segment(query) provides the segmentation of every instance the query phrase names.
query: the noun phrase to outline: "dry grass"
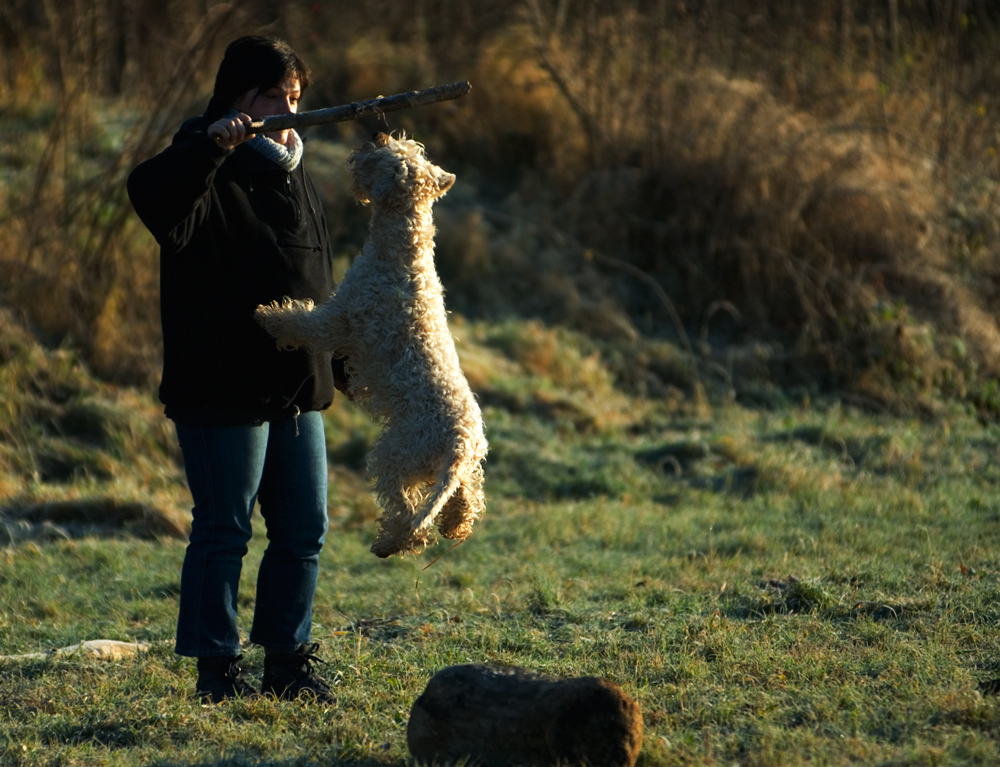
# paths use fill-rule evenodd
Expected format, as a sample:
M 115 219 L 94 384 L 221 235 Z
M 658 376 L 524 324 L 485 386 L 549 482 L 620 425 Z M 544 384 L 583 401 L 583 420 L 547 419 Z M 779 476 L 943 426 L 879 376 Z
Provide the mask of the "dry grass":
M 523 173 L 516 193 L 488 215 L 468 213 L 443 230 L 443 261 L 474 296 L 468 305 L 503 310 L 510 295 L 523 312 L 627 344 L 641 331 L 667 332 L 683 346 L 699 335 L 710 366 L 727 368 L 730 381 L 755 369 L 774 381 L 841 387 L 883 404 L 900 404 L 902 399 L 964 394 L 996 375 L 1000 336 L 992 311 L 995 301 L 995 196 L 990 185 L 977 182 L 985 160 L 996 156 L 995 139 L 983 123 L 993 103 L 957 92 L 959 83 L 937 81 L 926 60 L 915 63 L 907 53 L 892 72 L 875 48 L 851 70 L 835 52 L 797 72 L 791 50 L 785 67 L 827 94 L 805 93 L 800 82 L 753 81 L 721 72 L 712 56 L 684 56 L 680 33 L 651 23 L 648 13 L 632 8 L 611 16 L 566 16 L 540 2 L 529 2 L 524 18 L 496 50 L 485 48 L 477 66 L 503 74 L 486 103 L 512 119 L 475 126 L 479 136 L 509 125 L 514 143 L 530 130 L 536 139 L 520 149 L 542 176 Z M 776 62 L 744 38 L 740 54 L 767 72 Z M 500 291 L 477 296 L 475 281 L 462 266 L 487 272 Z M 758 349 L 761 341 L 771 344 L 769 364 L 734 365 L 734 360 Z M 924 44 L 931 34 L 923 27 L 912 33 Z M 950 44 L 946 35 L 935 40 L 944 51 Z
M 61 525 L 72 518 L 84 527 L 93 527 L 99 517 L 106 525 L 134 531 L 145 529 L 155 535 L 176 535 L 186 525 L 188 501 L 174 432 L 150 394 L 129 388 L 108 387 L 91 375 L 76 353 L 67 348 L 46 349 L 8 309 L 0 312 L 0 389 L 8 393 L 0 410 L 0 497 L 4 498 L 0 515 L 17 520 L 27 536 L 40 532 L 31 525 Z
M 174 26 L 100 2 L 81 20 L 69 8 L 32 16 L 21 0 L 4 16 L 16 37 L 0 88 L 11 107 L 0 120 L 4 138 L 0 262 L 6 301 L 19 307 L 51 340 L 70 339 L 100 376 L 133 384 L 154 382 L 159 359 L 155 246 L 133 218 L 122 191 L 123 176 L 138 160 L 162 146 L 180 119 L 203 105 L 219 46 L 235 35 L 263 29 L 287 36 L 318 70 L 313 107 L 457 79 L 471 79 L 474 92 L 462 101 L 394 115 L 389 127 L 414 133 L 440 163 L 459 172 L 460 183 L 440 212 L 439 261 L 453 307 L 473 317 L 528 316 L 581 331 L 610 348 L 641 346 L 649 337 L 673 341 L 688 359 L 683 385 L 690 394 L 707 377 L 720 375 L 731 390 L 742 377 L 840 387 L 885 404 L 902 379 L 909 396 L 958 395 L 979 402 L 1000 358 L 997 190 L 988 175 L 997 168 L 995 74 L 989 61 L 1000 20 L 976 7 L 963 25 L 918 2 L 890 19 L 879 6 L 847 19 L 839 2 L 818 2 L 807 19 L 791 6 L 742 0 L 723 9 L 636 2 L 611 7 L 599 2 L 450 3 L 415 26 L 408 10 L 383 3 L 287 6 L 277 12 L 257 3 L 220 6 L 205 19 L 185 0 L 173 3 Z M 364 216 L 351 205 L 336 158 L 375 123 L 317 131 L 315 173 L 323 186 L 337 247 L 348 260 L 363 236 Z M 45 47 L 74 22 L 88 33 L 63 51 Z M 152 39 L 171 55 L 172 71 L 149 61 L 142 42 Z M 97 53 L 112 48 L 126 58 L 121 74 Z M 649 392 L 679 384 L 652 371 Z

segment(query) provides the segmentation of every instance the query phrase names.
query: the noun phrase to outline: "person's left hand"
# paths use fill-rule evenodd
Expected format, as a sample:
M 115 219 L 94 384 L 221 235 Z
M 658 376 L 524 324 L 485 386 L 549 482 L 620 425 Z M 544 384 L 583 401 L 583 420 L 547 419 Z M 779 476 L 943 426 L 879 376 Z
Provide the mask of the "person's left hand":
M 229 149 L 234 148 L 245 141 L 252 139 L 256 134 L 247 132 L 247 127 L 252 121 L 251 117 L 244 113 L 239 113 L 233 116 L 221 118 L 207 127 L 207 135 L 216 141 L 219 145 Z

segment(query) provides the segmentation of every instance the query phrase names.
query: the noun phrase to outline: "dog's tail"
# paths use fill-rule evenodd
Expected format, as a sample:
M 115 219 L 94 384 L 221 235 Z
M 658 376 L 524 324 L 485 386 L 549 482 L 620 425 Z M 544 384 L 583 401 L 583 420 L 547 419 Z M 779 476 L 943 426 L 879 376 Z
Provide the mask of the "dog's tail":
M 420 509 L 414 514 L 412 522 L 412 531 L 415 533 L 427 531 L 435 522 L 446 505 L 459 488 L 463 475 L 461 462 L 451 462 L 449 466 L 443 471 L 429 496 L 425 499 Z

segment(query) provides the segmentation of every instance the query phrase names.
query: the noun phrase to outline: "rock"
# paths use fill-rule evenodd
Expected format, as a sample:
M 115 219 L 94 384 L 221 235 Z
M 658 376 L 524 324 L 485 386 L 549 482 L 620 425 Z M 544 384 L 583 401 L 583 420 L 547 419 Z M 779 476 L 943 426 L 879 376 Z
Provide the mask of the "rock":
M 143 643 L 131 643 L 114 640 L 101 639 L 97 640 L 85 640 L 73 645 L 44 652 L 31 653 L 19 655 L 0 656 L 0 660 L 9 661 L 19 661 L 42 660 L 65 656 L 88 658 L 100 660 L 118 660 L 133 656 L 139 653 L 148 651 L 150 645 Z

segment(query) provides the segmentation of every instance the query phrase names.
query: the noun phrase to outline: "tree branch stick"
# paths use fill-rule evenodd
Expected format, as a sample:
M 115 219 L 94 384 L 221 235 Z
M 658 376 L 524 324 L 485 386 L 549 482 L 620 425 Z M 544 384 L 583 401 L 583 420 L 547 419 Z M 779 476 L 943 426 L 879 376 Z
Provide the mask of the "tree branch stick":
M 468 80 L 445 85 L 372 99 L 324 109 L 313 110 L 295 114 L 273 115 L 251 123 L 248 127 L 251 132 L 265 132 L 347 121 L 370 115 L 399 110 L 458 98 L 465 95 L 472 89 Z

